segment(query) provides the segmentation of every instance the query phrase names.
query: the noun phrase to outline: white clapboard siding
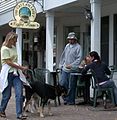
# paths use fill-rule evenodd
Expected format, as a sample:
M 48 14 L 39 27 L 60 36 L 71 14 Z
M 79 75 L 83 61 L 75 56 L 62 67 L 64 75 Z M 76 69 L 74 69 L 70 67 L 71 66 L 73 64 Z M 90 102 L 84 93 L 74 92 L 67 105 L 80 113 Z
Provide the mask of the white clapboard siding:
M 0 14 L 2 14 L 13 9 L 14 7 L 15 6 L 16 6 L 17 1 L 15 0 L 0 0 Z

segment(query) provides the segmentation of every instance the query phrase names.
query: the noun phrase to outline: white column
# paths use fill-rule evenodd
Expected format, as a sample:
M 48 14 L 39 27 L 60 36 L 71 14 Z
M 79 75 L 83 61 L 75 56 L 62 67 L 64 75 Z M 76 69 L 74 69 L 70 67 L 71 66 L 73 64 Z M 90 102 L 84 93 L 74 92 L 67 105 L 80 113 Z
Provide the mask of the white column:
M 54 14 L 49 12 L 47 12 L 46 15 L 46 68 L 50 70 L 51 71 L 53 71 L 53 45 L 54 31 Z
M 101 21 L 101 4 L 100 0 L 90 0 L 91 6 L 91 10 L 93 18 L 91 21 L 91 51 L 95 50 L 96 51 L 100 54 L 100 45 L 101 39 L 100 41 L 101 38 L 100 37 L 101 29 L 100 31 Z
M 63 29 L 63 24 L 61 22 L 57 24 L 57 35 L 56 48 L 56 59 L 57 67 L 59 67 L 59 63 L 61 54 L 64 48 L 64 45 L 63 47 L 65 40 L 63 40 L 63 32 L 64 34 Z
M 22 64 L 22 29 L 18 29 L 17 27 L 16 32 L 18 35 L 17 44 L 16 45 L 18 56 L 18 62 L 21 66 Z
M 113 64 L 114 59 L 113 61 L 114 57 L 114 54 L 113 56 L 114 52 L 114 48 L 113 50 L 114 46 L 114 45 L 113 41 L 114 43 L 113 32 L 114 34 L 113 29 L 113 24 L 114 26 L 113 19 L 113 15 L 110 15 L 109 18 L 109 65 L 113 65 L 114 63 Z

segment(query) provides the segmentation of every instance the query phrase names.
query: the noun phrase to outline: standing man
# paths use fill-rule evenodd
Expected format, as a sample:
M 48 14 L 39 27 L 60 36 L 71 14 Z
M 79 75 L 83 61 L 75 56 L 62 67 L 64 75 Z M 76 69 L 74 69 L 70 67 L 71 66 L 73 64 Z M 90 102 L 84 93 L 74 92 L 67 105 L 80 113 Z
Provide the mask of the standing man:
M 59 67 L 60 67 L 62 71 L 61 70 L 61 75 L 60 82 L 59 82 L 61 86 L 63 86 L 67 89 L 68 93 L 69 94 L 65 97 L 63 97 L 64 103 L 65 104 L 74 105 L 75 103 L 75 93 L 77 82 L 78 81 L 72 78 L 70 79 L 69 80 L 70 76 L 70 72 L 72 72 L 74 68 L 78 68 L 79 65 L 81 61 L 82 53 L 81 47 L 77 41 L 77 38 L 74 32 L 70 32 L 68 35 L 67 40 L 68 40 L 68 44 L 66 45 L 62 54 L 60 58 L 60 60 Z

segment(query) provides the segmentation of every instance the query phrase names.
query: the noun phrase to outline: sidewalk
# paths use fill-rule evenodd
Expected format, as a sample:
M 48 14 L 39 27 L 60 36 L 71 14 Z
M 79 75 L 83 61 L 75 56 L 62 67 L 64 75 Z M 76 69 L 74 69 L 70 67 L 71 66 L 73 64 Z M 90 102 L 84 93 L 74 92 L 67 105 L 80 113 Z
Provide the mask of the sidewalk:
M 53 102 L 52 104 L 52 110 L 53 116 L 48 116 L 47 111 L 47 107 L 45 107 L 45 118 L 40 118 L 38 113 L 28 113 L 27 112 L 28 116 L 27 120 L 117 120 L 117 108 L 110 109 L 106 110 L 101 106 L 99 106 L 95 108 L 91 107 L 93 106 L 83 105 L 77 105 L 73 106 L 67 105 L 63 105 L 63 103 L 60 104 L 62 105 L 55 107 L 54 106 Z M 7 107 L 6 113 L 7 117 L 7 119 L 1 118 L 0 119 L 1 120 L 18 120 L 16 119 L 15 108 L 15 101 L 14 101 L 15 99 L 14 94 L 13 94 Z M 1 94 L 0 97 L 1 99 Z

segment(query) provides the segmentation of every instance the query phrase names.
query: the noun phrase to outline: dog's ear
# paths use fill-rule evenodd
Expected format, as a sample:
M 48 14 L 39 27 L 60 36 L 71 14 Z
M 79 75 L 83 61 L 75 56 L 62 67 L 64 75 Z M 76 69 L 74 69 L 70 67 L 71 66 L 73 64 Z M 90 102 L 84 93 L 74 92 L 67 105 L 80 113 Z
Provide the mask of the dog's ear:
M 56 96 L 61 96 L 61 89 L 59 85 L 58 85 L 56 86 L 55 87 L 55 92 Z
M 60 89 L 62 92 L 66 92 L 67 94 L 67 89 L 63 86 L 61 86 L 60 84 L 58 85 Z
M 62 87 L 59 83 L 55 88 L 55 92 L 57 96 L 62 96 L 60 95 L 64 96 L 62 95 L 66 96 L 67 94 L 67 90 L 63 85 Z

